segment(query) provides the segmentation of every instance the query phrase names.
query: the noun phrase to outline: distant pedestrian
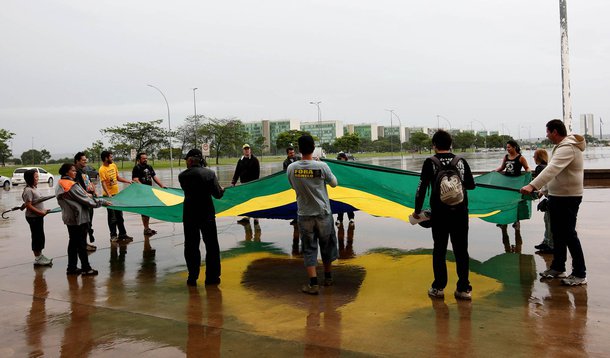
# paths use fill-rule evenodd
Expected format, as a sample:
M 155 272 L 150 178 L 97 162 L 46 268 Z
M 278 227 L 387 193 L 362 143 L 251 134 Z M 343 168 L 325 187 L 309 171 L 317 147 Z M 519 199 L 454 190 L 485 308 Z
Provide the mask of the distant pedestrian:
M 45 246 L 44 218 L 50 211 L 50 209 L 45 209 L 43 202 L 37 202 L 42 198 L 37 188 L 39 177 L 37 169 L 29 169 L 24 174 L 24 178 L 26 185 L 23 191 L 22 196 L 26 209 L 25 214 L 25 218 L 29 225 L 31 233 L 31 248 L 35 257 L 34 266 L 52 266 L 52 260 L 43 255 L 42 252 Z
M 84 152 L 77 152 L 74 157 L 74 163 L 77 170 L 76 182 L 92 197 L 96 199 L 97 195 L 95 185 L 91 180 L 86 171 L 88 160 Z M 88 233 L 90 243 L 87 244 L 87 251 L 96 251 L 97 247 L 92 244 L 95 240 L 93 235 L 94 231 L 92 223 L 93 215 L 93 208 L 89 208 L 90 220 L 89 224 Z
M 59 172 L 61 176 L 56 189 L 56 194 L 57 200 L 62 210 L 62 219 L 68 230 L 69 235 L 68 252 L 68 265 L 66 273 L 69 275 L 77 275 L 90 276 L 97 275 L 98 271 L 92 268 L 89 262 L 86 246 L 86 241 L 90 218 L 88 209 L 112 204 L 110 202 L 100 198 L 92 198 L 75 180 L 77 173 L 75 165 L 70 163 L 65 163 L 60 167 Z M 82 265 L 80 269 L 77 267 L 79 258 Z
M 319 284 L 316 271 L 318 250 L 319 248 L 324 268 L 324 285 L 329 286 L 333 284 L 332 271 L 332 262 L 338 258 L 338 244 L 336 234 L 334 229 L 332 213 L 326 185 L 337 187 L 337 180 L 326 163 L 313 160 L 313 154 L 315 146 L 313 138 L 308 135 L 303 135 L 298 139 L 299 149 L 303 159 L 288 166 L 287 174 L 291 187 L 296 191 L 298 212 L 298 226 L 303 250 L 304 264 L 310 281 L 301 288 L 304 293 L 315 295 L 319 294 Z
M 353 211 L 348 211 L 346 212 L 340 212 L 337 215 L 337 220 L 334 224 L 338 227 L 342 225 L 343 225 L 343 221 L 344 215 L 346 213 L 349 221 L 349 226 L 354 226 L 355 222 L 354 223 L 355 215 Z M 341 152 L 337 154 L 337 160 L 346 161 L 348 161 L 348 158 L 346 154 L 347 153 Z
M 147 153 L 143 152 L 137 154 L 136 159 L 136 164 L 132 171 L 132 180 L 135 182 L 151 186 L 153 185 L 153 180 L 160 188 L 165 188 L 165 186 L 160 180 L 157 176 L 152 166 L 149 165 L 147 161 Z M 150 217 L 145 215 L 141 215 L 144 228 L 143 234 L 146 236 L 151 236 L 157 233 L 156 230 L 151 229 L 149 226 Z
M 215 217 L 215 210 L 212 197 L 219 199 L 223 196 L 224 190 L 219 184 L 215 172 L 208 168 L 203 167 L 204 158 L 201 151 L 197 149 L 191 149 L 185 157 L 187 169 L 179 174 L 178 178 L 185 195 L 183 207 L 184 245 L 184 255 L 188 271 L 187 286 L 196 286 L 201 264 L 201 255 L 199 247 L 202 238 L 205 245 L 206 252 L 205 261 L 205 285 L 216 285 L 220 283 L 221 269 L 220 254 Z
M 444 291 L 448 280 L 446 262 L 446 256 L 448 241 L 451 240 L 455 260 L 458 279 L 454 296 L 458 299 L 470 300 L 472 288 L 469 281 L 468 233 L 469 229 L 468 204 L 467 190 L 471 190 L 475 188 L 474 180 L 469 166 L 466 160 L 462 158 L 457 159 L 450 151 L 452 143 L 452 137 L 447 131 L 439 130 L 432 136 L 432 145 L 435 152 L 434 156 L 426 159 L 422 166 L 419 185 L 416 194 L 413 217 L 419 220 L 428 188 L 432 187 L 429 203 L 432 212 L 431 223 L 432 235 L 434 243 L 433 252 L 433 264 L 434 280 L 428 292 L 429 296 L 435 298 L 444 298 Z M 435 186 L 440 181 L 438 177 L 440 170 L 450 167 L 456 169 L 459 177 L 462 200 L 454 205 L 449 205 L 442 200 L 440 189 Z M 456 183 L 450 183 L 457 189 Z
M 238 180 L 243 184 L 259 179 L 260 173 L 260 165 L 258 159 L 252 153 L 251 149 L 248 143 L 242 146 L 243 153 L 242 157 L 238 160 L 233 177 L 231 183 L 232 186 L 235 186 Z M 244 217 L 237 222 L 243 224 L 249 224 L 249 217 Z M 255 219 L 255 224 L 259 221 Z
M 299 160 L 298 159 L 295 154 L 295 149 L 292 147 L 287 147 L 286 150 L 287 158 L 284 160 L 283 165 L 283 170 L 286 171 L 288 166 L 294 162 Z
M 120 176 L 118 168 L 113 160 L 113 153 L 110 151 L 102 151 L 101 155 L 102 165 L 99 169 L 99 175 L 104 195 L 108 197 L 111 197 L 119 193 L 119 187 L 118 182 L 130 184 L 133 182 Z M 125 241 L 130 241 L 134 239 L 127 234 L 124 224 L 123 211 L 107 208 L 108 214 L 108 224 L 110 232 L 110 242 Z
M 546 124 L 546 136 L 555 146 L 552 151 L 551 159 L 546 168 L 529 184 L 521 188 L 521 193 L 528 195 L 535 190 L 539 190 L 546 185 L 548 189 L 548 209 L 550 213 L 551 229 L 554 243 L 553 260 L 550 268 L 539 274 L 544 278 L 563 278 L 561 284 L 572 286 L 587 284 L 585 258 L 576 229 L 577 216 L 584 189 L 584 175 L 583 152 L 587 146 L 583 136 L 575 134 L 568 135 L 564 124 L 561 120 L 553 119 Z M 572 270 L 570 275 L 566 277 L 567 250 L 569 250 L 572 260 Z

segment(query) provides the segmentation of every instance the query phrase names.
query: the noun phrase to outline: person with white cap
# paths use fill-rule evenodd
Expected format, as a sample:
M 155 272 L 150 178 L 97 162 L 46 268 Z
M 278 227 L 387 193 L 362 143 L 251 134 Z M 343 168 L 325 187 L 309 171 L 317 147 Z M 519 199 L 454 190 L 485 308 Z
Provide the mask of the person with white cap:
M 243 156 L 238 160 L 233 177 L 231 183 L 232 186 L 235 186 L 238 180 L 243 184 L 249 182 L 259 179 L 260 173 L 260 165 L 258 159 L 252 154 L 250 146 L 247 143 L 242 146 L 243 152 Z M 238 221 L 238 223 L 243 224 L 249 223 L 249 218 L 245 217 Z M 255 219 L 255 225 L 257 222 Z

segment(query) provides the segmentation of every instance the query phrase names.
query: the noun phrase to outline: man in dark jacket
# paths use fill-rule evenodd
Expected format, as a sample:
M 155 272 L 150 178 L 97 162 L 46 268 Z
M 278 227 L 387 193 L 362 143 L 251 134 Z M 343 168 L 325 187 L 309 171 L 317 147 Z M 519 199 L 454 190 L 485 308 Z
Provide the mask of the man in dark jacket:
M 243 150 L 243 155 L 238 161 L 235 171 L 234 175 L 231 182 L 234 187 L 238 180 L 243 184 L 254 180 L 258 179 L 260 175 L 260 165 L 258 159 L 251 153 L 251 149 L 249 144 L 244 144 L 242 148 Z
M 419 219 L 428 187 L 432 185 L 432 192 L 430 198 L 429 205 L 432 211 L 431 225 L 434 244 L 433 251 L 433 264 L 434 280 L 428 292 L 429 296 L 435 298 L 444 298 L 444 290 L 447 284 L 446 253 L 449 239 L 451 240 L 458 278 L 457 286 L 454 295 L 456 299 L 470 300 L 472 288 L 469 281 L 468 231 L 469 227 L 467 191 L 463 192 L 463 202 L 450 208 L 441 201 L 440 195 L 434 187 L 435 180 L 440 169 L 433 159 L 429 158 L 424 161 L 421 172 L 419 185 L 416 193 L 413 217 Z M 451 135 L 447 131 L 439 130 L 432 136 L 432 145 L 439 163 L 443 166 L 450 166 L 455 156 L 450 152 L 452 143 Z M 458 169 L 463 188 L 471 190 L 475 188 L 475 183 L 469 166 L 465 159 L 460 158 L 455 165 Z
M 230 185 L 235 186 L 238 180 L 243 184 L 254 180 L 258 179 L 260 175 L 260 165 L 258 159 L 251 153 L 251 149 L 249 144 L 244 144 L 242 148 L 243 150 L 243 155 L 238 161 L 233 178 Z M 239 224 L 244 225 L 250 225 L 249 217 L 244 217 L 238 221 Z M 258 220 L 255 219 L 254 223 L 258 225 Z
M 197 149 L 192 149 L 187 154 L 185 158 L 187 166 L 186 170 L 179 174 L 178 178 L 185 195 L 183 207 L 183 222 L 185 241 L 184 254 L 188 270 L 187 286 L 196 286 L 201 264 L 201 254 L 199 248 L 201 237 L 204 241 L 206 252 L 206 274 L 205 285 L 216 285 L 220 283 L 221 266 L 220 261 L 220 254 L 215 217 L 215 210 L 211 196 L 218 199 L 223 196 L 224 190 L 219 184 L 215 172 L 203 166 L 203 156 L 201 151 Z
M 295 151 L 293 147 L 287 147 L 286 150 L 287 158 L 284 160 L 283 165 L 283 171 L 286 171 L 287 167 L 291 164 L 296 161 L 298 161 L 298 159 L 295 154 Z

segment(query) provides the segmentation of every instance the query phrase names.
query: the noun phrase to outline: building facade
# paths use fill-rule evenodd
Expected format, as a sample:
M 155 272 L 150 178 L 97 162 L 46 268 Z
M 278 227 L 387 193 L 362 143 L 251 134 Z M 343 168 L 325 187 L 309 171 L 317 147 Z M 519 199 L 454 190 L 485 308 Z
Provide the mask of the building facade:
M 319 138 L 319 143 L 323 144 L 326 143 L 333 143 L 337 138 L 342 137 L 344 133 L 344 129 L 342 121 L 323 121 L 319 122 L 301 122 L 300 127 L 301 131 L 306 131 Z
M 374 124 L 351 124 L 344 126 L 344 134 L 357 134 L 360 138 L 365 139 L 372 141 L 378 140 L 379 136 L 378 135 L 378 126 Z

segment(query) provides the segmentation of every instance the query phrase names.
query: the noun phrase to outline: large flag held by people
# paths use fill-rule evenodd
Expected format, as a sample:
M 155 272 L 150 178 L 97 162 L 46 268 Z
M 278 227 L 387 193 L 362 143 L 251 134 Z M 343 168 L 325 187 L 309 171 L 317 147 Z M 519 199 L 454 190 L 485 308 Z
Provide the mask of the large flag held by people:
M 419 173 L 415 172 L 358 163 L 330 160 L 325 160 L 337 177 L 339 184 L 336 188 L 328 188 L 333 213 L 349 211 L 363 211 L 373 216 L 392 217 L 408 222 L 408 217 L 413 211 L 417 186 L 419 182 Z M 217 217 L 230 216 L 247 216 L 256 218 L 293 219 L 297 216 L 296 195 L 291 188 L 285 172 L 279 172 L 239 186 L 227 188 L 222 199 L 214 200 Z M 516 177 L 507 177 L 494 171 L 474 178 L 477 185 L 476 189 L 469 191 L 469 210 L 471 217 L 478 217 L 486 221 L 498 224 L 509 224 L 519 220 L 528 219 L 531 215 L 531 201 L 520 194 L 517 190 L 531 181 L 531 173 Z M 134 183 L 112 198 L 113 209 L 138 213 L 165 221 L 182 222 L 182 204 L 184 196 L 180 189 L 162 189 Z

